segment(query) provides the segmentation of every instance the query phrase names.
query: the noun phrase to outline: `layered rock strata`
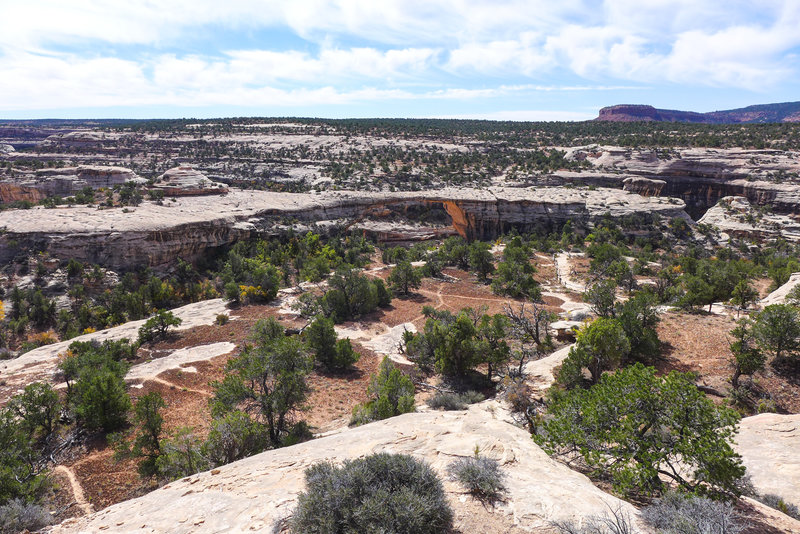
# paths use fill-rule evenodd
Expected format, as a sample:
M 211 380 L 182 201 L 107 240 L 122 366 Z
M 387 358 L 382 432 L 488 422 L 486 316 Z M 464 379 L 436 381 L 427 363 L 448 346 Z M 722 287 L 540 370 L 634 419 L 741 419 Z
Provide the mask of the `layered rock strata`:
M 590 162 L 591 169 L 580 173 L 556 173 L 549 178 L 551 184 L 571 182 L 608 187 L 621 187 L 637 193 L 681 198 L 687 204 L 689 213 L 698 217 L 725 196 L 744 196 L 753 204 L 766 205 L 781 213 L 800 213 L 800 154 L 790 151 L 734 149 L 721 150 L 709 149 L 694 149 L 656 150 L 601 146 L 567 148 L 566 158 Z
M 152 187 L 155 190 L 161 191 L 167 196 L 186 196 L 212 194 L 224 194 L 228 192 L 228 188 L 224 184 L 212 181 L 207 175 L 190 165 L 183 165 L 170 169 L 161 175 Z
M 176 258 L 195 259 L 215 248 L 229 245 L 256 232 L 269 232 L 275 225 L 335 221 L 347 226 L 363 220 L 365 216 L 386 209 L 391 211 L 427 208 L 447 211 L 455 231 L 467 238 L 492 238 L 512 228 L 523 230 L 563 223 L 570 219 L 592 221 L 607 215 L 616 218 L 637 214 L 649 220 L 653 215 L 688 218 L 679 199 L 647 198 L 617 190 L 544 188 L 451 189 L 425 192 L 375 193 L 344 191 L 309 194 L 276 193 L 260 191 L 233 191 L 225 196 L 182 197 L 161 204 L 146 202 L 135 209 L 103 209 L 80 207 L 5 211 L 0 213 L 0 261 L 8 261 L 21 250 L 45 250 L 58 259 L 70 258 L 120 269 L 143 266 L 160 267 L 170 265 Z
M 87 187 L 94 189 L 109 188 L 131 182 L 141 185 L 147 182 L 127 168 L 110 166 L 83 165 L 76 167 L 68 167 L 57 169 L 45 169 L 37 171 L 35 175 L 12 180 L 0 181 L 0 202 L 11 202 L 17 200 L 29 200 L 35 202 L 49 196 L 67 196 L 72 195 Z

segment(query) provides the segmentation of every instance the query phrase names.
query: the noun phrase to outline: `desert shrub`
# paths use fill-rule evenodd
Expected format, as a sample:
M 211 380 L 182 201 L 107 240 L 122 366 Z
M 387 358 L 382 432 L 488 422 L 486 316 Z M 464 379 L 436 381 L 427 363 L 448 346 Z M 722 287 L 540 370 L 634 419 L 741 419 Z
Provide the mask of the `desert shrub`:
M 291 520 L 292 531 L 299 534 L 345 534 L 368 533 L 403 534 L 436 534 L 447 531 L 451 527 L 453 516 L 441 483 L 435 472 L 424 462 L 407 455 L 380 453 L 345 462 L 341 467 L 328 463 L 319 463 L 305 470 L 306 490 L 298 496 L 298 504 Z
M 35 531 L 39 530 L 53 523 L 53 517 L 43 506 L 20 499 L 13 499 L 4 505 L 0 506 L 0 534 L 16 534 L 20 532 Z
M 793 504 L 786 501 L 780 496 L 773 494 L 766 494 L 764 495 L 759 495 L 755 496 L 756 500 L 795 519 L 800 520 L 800 508 Z
M 563 521 L 553 522 L 552 525 L 560 534 L 638 534 L 639 532 L 633 524 L 633 520 L 629 514 L 620 508 L 616 508 L 604 513 L 600 515 L 588 517 L 582 526 L 579 526 L 572 521 Z
M 306 379 L 312 369 L 313 359 L 307 354 L 306 347 L 296 336 L 290 337 L 284 335 L 284 330 L 274 318 L 258 321 L 251 332 L 252 345 L 246 345 L 240 355 L 229 360 L 223 380 L 213 383 L 214 397 L 211 402 L 212 414 L 216 417 L 237 410 L 242 410 L 266 427 L 272 444 L 280 445 L 291 424 L 293 417 L 307 397 L 309 389 Z
M 629 353 L 631 345 L 619 319 L 601 317 L 582 328 L 577 337 L 576 343 L 570 350 L 557 376 L 559 382 L 569 387 L 579 386 L 583 380 L 582 372 L 584 368 L 589 370 L 592 385 L 597 383 L 604 372 L 618 366 Z
M 642 509 L 641 516 L 647 524 L 657 529 L 658 534 L 737 534 L 744 529 L 743 523 L 734 510 L 732 504 L 701 497 L 682 494 L 670 491 L 666 493 L 652 504 Z
M 421 271 L 413 267 L 409 261 L 400 261 L 394 268 L 388 278 L 388 281 L 392 290 L 403 295 L 408 295 L 411 289 L 415 289 L 420 287 L 422 275 Z
M 479 455 L 477 451 L 474 456 L 457 459 L 448 466 L 448 474 L 471 494 L 479 499 L 490 502 L 494 502 L 500 499 L 502 494 L 505 490 L 503 483 L 504 476 L 497 460 Z
M 49 384 L 42 382 L 35 382 L 25 387 L 22 393 L 12 397 L 7 406 L 19 419 L 22 427 L 31 437 L 38 429 L 42 429 L 45 436 L 52 434 L 57 421 L 61 407 L 58 395 Z
M 106 432 L 117 430 L 126 424 L 128 412 L 131 408 L 131 401 L 126 391 L 126 387 L 122 377 L 106 367 L 87 370 L 81 374 L 75 384 L 75 391 L 72 397 L 73 410 L 84 426 L 93 430 L 102 430 Z
M 427 401 L 428 406 L 434 409 L 441 409 L 449 411 L 456 410 L 463 410 L 469 405 L 482 401 L 485 397 L 481 393 L 474 391 L 468 391 L 464 393 L 439 392 Z
M 315 361 L 328 371 L 333 371 L 345 369 L 357 361 L 360 357 L 353 349 L 349 339 L 337 339 L 333 320 L 319 316 L 303 330 L 303 338 L 315 355 Z
M 380 366 L 378 374 L 373 376 L 367 390 L 369 399 L 366 403 L 355 406 L 350 424 L 359 425 L 415 411 L 414 398 L 415 389 L 412 381 L 398 369 L 394 365 L 386 356 Z
M 223 313 L 224 314 L 218 314 L 215 319 L 216 324 L 220 326 L 222 326 L 228 323 L 230 319 L 228 315 Z
M 497 266 L 494 279 L 491 286 L 495 293 L 516 298 L 524 298 L 534 301 L 541 300 L 541 288 L 533 276 L 537 269 L 530 262 L 530 250 L 524 245 L 519 237 L 515 237 L 508 242 L 503 253 L 503 259 Z
M 638 363 L 611 374 L 604 374 L 598 383 L 589 389 L 577 389 L 553 393 L 548 406 L 548 419 L 538 430 L 535 440 L 549 452 L 577 453 L 591 467 L 611 478 L 618 492 L 658 493 L 664 488 L 661 474 L 688 491 L 739 494 L 745 469 L 731 445 L 739 415 L 729 408 L 715 406 L 696 386 L 694 375 L 674 371 L 663 377 L 657 376 L 654 368 Z M 682 465 L 680 471 L 673 467 L 678 464 Z
M 45 475 L 40 464 L 37 460 L 38 454 L 33 447 L 33 442 L 14 414 L 9 409 L 2 409 L 0 413 L 0 504 L 4 504 L 13 499 L 20 498 L 29 500 L 35 497 L 42 489 L 46 481 Z
M 382 279 L 377 278 L 371 281 L 375 288 L 377 301 L 377 306 L 383 308 L 387 307 L 391 304 L 392 296 L 390 292 Z
M 156 461 L 156 467 L 159 474 L 167 480 L 173 480 L 185 477 L 209 468 L 208 462 L 201 452 L 202 441 L 193 433 L 192 428 L 179 428 L 171 438 L 160 441 L 160 454 Z
M 134 455 L 142 458 L 138 467 L 139 473 L 143 476 L 150 476 L 157 473 L 157 459 L 160 453 L 160 443 L 164 419 L 161 410 L 167 406 L 159 392 L 150 392 L 141 397 L 134 407 L 134 421 L 140 428 L 134 440 L 133 451 Z
M 165 338 L 170 328 L 181 324 L 182 320 L 169 311 L 163 310 L 159 310 L 156 314 L 147 320 L 139 330 L 139 342 L 141 343 L 160 340 Z
M 203 455 L 214 466 L 227 464 L 263 451 L 269 442 L 267 434 L 264 427 L 251 419 L 248 415 L 240 411 L 233 411 L 213 421 L 208 437 L 202 448 Z

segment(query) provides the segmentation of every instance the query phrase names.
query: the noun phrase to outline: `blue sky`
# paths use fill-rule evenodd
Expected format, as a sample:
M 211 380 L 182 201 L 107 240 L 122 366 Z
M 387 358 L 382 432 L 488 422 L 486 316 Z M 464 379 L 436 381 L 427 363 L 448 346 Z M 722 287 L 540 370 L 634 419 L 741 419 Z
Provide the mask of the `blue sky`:
M 516 120 L 581 120 L 593 118 L 602 106 L 620 103 L 647 103 L 663 108 L 709 111 L 763 103 L 800 100 L 800 0 L 338 0 L 0 0 L 0 118 L 127 118 L 253 116 L 377 117 L 441 117 Z

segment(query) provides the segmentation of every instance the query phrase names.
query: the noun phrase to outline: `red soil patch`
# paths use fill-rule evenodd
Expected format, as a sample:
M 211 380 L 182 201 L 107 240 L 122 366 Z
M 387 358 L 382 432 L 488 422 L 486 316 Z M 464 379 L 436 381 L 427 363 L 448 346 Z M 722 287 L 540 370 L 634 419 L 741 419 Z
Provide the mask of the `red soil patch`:
M 662 355 L 665 359 L 657 364 L 660 371 L 666 372 L 670 370 L 691 371 L 698 374 L 698 383 L 709 386 L 724 394 L 730 393 L 731 388 L 730 379 L 732 370 L 730 360 L 732 356 L 729 345 L 730 339 L 729 332 L 736 326 L 735 317 L 701 314 L 671 312 L 663 315 L 657 330 L 659 337 L 663 342 Z M 772 397 L 778 412 L 793 413 L 800 413 L 800 383 L 784 375 L 777 373 L 768 362 L 766 369 L 753 377 L 754 391 L 753 399 Z M 740 384 L 748 383 L 748 377 L 741 377 Z M 715 396 L 718 401 L 723 400 Z

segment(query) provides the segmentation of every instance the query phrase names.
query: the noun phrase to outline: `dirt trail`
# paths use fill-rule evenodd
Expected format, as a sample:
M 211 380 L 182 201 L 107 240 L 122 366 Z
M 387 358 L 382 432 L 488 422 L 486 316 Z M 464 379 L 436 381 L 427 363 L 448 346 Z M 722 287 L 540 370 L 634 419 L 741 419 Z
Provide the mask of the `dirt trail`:
M 207 397 L 211 397 L 213 394 L 207 391 L 200 390 L 186 387 L 163 379 L 158 377 L 154 377 L 146 380 L 146 381 L 158 383 L 178 390 L 183 391 L 194 393 Z
M 92 505 L 86 500 L 83 489 L 74 472 L 68 467 L 63 465 L 59 465 L 54 468 L 55 472 L 63 473 L 69 481 L 75 502 L 79 508 L 83 511 L 84 515 L 88 515 L 94 512 Z

